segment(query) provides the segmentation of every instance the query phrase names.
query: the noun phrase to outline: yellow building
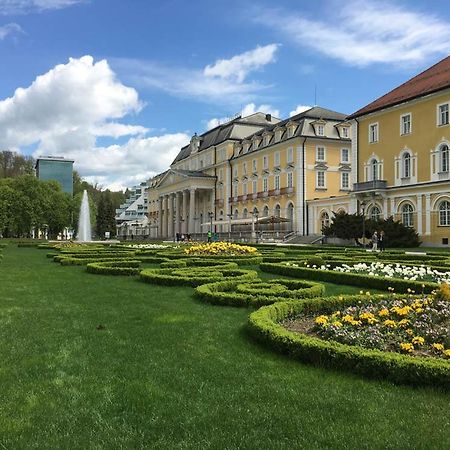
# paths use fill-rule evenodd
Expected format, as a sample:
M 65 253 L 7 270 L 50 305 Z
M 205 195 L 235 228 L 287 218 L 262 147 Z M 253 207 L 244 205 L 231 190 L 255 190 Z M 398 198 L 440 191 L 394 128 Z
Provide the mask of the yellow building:
M 450 110 L 450 56 L 356 112 L 348 118 L 354 124 L 353 149 L 353 178 L 357 181 L 348 207 L 351 212 L 361 211 L 362 206 L 371 218 L 391 216 L 416 229 L 425 244 L 448 245 L 450 236 Z
M 257 113 L 244 118 L 239 117 L 198 136 L 194 134 L 189 145 L 181 149 L 170 168 L 149 192 L 149 213 L 158 217 L 158 237 L 172 238 L 176 233 L 197 235 L 212 229 L 220 233 L 235 233 L 250 238 L 263 231 L 266 237 L 273 236 L 279 238 L 292 234 L 307 235 L 321 232 L 315 225 L 315 209 L 309 210 L 308 200 L 343 196 L 347 198 L 352 183 L 351 172 L 351 127 L 344 115 L 317 106 L 288 119 L 281 121 L 265 114 Z

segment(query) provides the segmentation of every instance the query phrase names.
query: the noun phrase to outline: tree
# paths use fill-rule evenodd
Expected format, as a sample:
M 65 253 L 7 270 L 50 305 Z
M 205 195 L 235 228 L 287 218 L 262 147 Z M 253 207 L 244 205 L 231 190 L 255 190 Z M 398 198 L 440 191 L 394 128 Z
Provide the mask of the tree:
M 30 156 L 22 156 L 15 152 L 9 151 L 0 151 L 0 178 L 14 178 L 23 175 L 32 175 L 34 171 L 35 160 Z

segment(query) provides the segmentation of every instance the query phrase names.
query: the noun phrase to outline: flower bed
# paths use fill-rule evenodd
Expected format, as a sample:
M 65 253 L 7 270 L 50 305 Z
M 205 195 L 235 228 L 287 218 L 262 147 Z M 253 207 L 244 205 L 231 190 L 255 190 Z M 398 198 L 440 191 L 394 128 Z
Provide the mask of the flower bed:
M 440 283 L 445 282 L 450 284 L 450 272 L 442 272 L 432 268 L 423 266 L 413 266 L 401 265 L 400 263 L 392 264 L 385 264 L 381 262 L 374 262 L 369 264 L 365 263 L 351 264 L 353 265 L 343 264 L 340 266 L 334 267 L 334 270 L 344 273 L 349 273 L 364 274 L 377 277 L 392 278 L 397 278 L 414 281 L 426 281 Z
M 194 255 L 198 256 L 209 255 L 213 256 L 218 255 L 230 256 L 251 255 L 256 255 L 258 252 L 255 247 L 247 246 L 225 242 L 216 242 L 212 243 L 193 245 L 183 251 L 188 255 Z
M 330 367 L 357 373 L 376 379 L 388 379 L 394 382 L 439 387 L 450 390 L 450 360 L 446 359 L 410 355 L 365 348 L 359 346 L 345 344 L 331 340 L 327 340 L 301 332 L 294 332 L 287 329 L 282 323 L 304 316 L 310 316 L 331 315 L 348 307 L 366 304 L 374 300 L 387 301 L 393 296 L 387 295 L 372 296 L 361 295 L 355 296 L 333 297 L 274 303 L 273 305 L 263 307 L 251 314 L 249 318 L 249 331 L 259 341 L 275 350 L 300 360 L 320 366 Z

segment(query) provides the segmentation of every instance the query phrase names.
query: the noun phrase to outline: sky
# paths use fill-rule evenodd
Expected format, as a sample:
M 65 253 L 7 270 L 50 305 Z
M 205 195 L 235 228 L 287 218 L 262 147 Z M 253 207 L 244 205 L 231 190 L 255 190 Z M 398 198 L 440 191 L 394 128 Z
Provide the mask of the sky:
M 445 2 L 418 0 L 338 0 L 280 0 L 276 2 L 251 0 L 0 0 L 0 148 L 35 156 L 62 156 L 75 159 L 75 168 L 82 177 L 105 188 L 120 189 L 137 184 L 168 168 L 179 150 L 195 132 L 200 134 L 237 114 L 248 115 L 259 110 L 284 119 L 315 104 L 337 111 L 350 114 L 450 54 L 450 10 Z

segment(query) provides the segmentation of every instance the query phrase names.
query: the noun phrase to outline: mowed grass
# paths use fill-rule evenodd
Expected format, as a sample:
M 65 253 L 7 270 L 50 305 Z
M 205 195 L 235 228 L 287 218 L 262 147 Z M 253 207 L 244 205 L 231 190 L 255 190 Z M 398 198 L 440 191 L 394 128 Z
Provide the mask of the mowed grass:
M 46 258 L 45 251 L 8 246 L 0 267 L 0 449 L 114 449 L 118 448 L 267 449 L 396 449 L 400 448 L 441 449 L 450 447 L 450 395 L 436 390 L 399 386 L 305 365 L 269 351 L 250 340 L 245 330 L 249 310 L 204 304 L 193 298 L 191 288 L 160 287 L 142 283 L 135 278 L 89 275 L 80 267 L 63 267 Z M 334 286 L 334 293 L 346 288 Z

